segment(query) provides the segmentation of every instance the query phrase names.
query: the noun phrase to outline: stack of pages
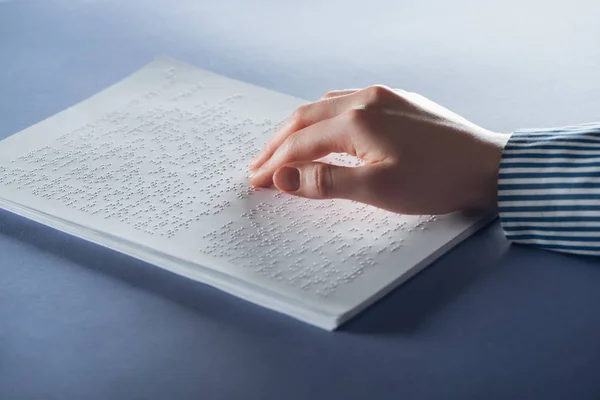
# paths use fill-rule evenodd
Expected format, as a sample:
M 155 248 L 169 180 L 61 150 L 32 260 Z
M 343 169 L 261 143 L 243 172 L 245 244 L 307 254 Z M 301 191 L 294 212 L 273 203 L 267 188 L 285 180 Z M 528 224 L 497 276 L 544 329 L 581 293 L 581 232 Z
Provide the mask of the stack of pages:
M 288 195 L 273 189 L 254 190 L 247 182 L 248 163 L 284 120 L 304 101 L 210 73 L 173 60 L 158 59 L 117 84 L 76 105 L 0 142 L 0 207 L 52 227 L 220 289 L 231 294 L 331 331 L 420 270 L 490 220 L 488 216 L 452 214 L 439 217 L 399 215 L 347 200 L 310 200 Z M 354 162 L 349 156 L 334 154 L 328 160 L 338 163 Z

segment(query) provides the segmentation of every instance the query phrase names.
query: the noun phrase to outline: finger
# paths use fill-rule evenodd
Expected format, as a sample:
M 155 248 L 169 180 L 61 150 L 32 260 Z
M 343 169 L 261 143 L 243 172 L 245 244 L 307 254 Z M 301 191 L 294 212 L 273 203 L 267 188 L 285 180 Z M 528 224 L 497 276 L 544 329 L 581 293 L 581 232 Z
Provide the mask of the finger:
M 358 91 L 360 89 L 348 89 L 344 90 L 338 90 L 330 91 L 324 94 L 321 98 L 322 99 L 326 99 L 333 98 L 346 95 L 352 94 Z
M 331 118 L 341 113 L 348 107 L 348 100 L 341 97 L 330 99 L 326 99 L 315 102 L 302 105 L 289 117 L 251 162 L 250 167 L 251 170 L 257 170 L 272 156 L 275 151 L 288 136 L 310 125 L 325 119 Z
M 303 105 L 296 110 L 292 115 L 278 130 L 254 159 L 250 162 L 250 169 L 254 171 L 260 168 L 273 154 L 278 147 L 292 134 L 306 127 L 323 120 L 332 118 L 357 105 L 360 103 L 360 99 L 352 97 L 352 95 L 343 95 L 333 98 L 320 100 L 316 102 Z
M 361 202 L 370 201 L 369 186 L 370 176 L 373 169 L 368 166 L 364 167 L 342 167 L 319 162 L 290 163 L 278 169 L 273 176 L 274 185 L 281 191 L 302 197 L 316 199 L 343 198 Z
M 357 128 L 348 123 L 348 119 L 344 115 L 324 120 L 303 129 L 290 136 L 277 148 L 272 157 L 250 176 L 250 183 L 255 186 L 266 187 L 272 185 L 272 178 L 275 170 L 284 165 L 293 162 L 312 161 L 333 153 L 347 153 L 355 155 L 355 148 L 353 144 L 353 132 L 348 130 Z

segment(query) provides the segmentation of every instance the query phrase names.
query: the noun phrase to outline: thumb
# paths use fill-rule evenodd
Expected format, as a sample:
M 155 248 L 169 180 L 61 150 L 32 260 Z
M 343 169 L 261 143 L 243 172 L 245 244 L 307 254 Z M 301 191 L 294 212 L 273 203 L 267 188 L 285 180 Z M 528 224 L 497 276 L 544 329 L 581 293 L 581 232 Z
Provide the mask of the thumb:
M 273 176 L 273 183 L 280 190 L 287 193 L 303 197 L 315 199 L 321 199 L 342 198 L 359 201 L 364 197 L 365 185 L 365 178 L 361 173 L 362 168 L 358 167 L 344 167 L 318 162 L 309 162 L 307 163 L 294 163 L 288 164 L 276 170 Z

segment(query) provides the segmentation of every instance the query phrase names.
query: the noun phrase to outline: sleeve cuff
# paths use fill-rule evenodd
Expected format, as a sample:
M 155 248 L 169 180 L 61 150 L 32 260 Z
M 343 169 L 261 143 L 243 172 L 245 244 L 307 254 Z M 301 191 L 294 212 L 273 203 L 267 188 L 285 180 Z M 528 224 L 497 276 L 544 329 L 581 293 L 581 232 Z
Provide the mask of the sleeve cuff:
M 499 214 L 503 230 L 509 240 L 551 250 L 588 255 L 600 255 L 600 122 L 557 128 L 526 129 L 514 131 L 505 148 L 500 162 L 498 188 Z

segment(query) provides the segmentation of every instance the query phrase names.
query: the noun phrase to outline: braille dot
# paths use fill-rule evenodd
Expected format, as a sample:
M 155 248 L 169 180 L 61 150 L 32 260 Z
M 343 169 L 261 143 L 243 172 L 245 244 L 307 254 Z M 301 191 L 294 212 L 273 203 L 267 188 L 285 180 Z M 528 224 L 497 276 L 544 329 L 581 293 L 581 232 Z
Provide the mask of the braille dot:
M 262 146 L 257 138 L 268 138 L 283 122 L 261 118 L 243 119 L 234 116 L 244 97 L 237 94 L 213 103 L 191 96 L 205 87 L 198 83 L 183 87 L 175 96 L 176 102 L 144 108 L 144 95 L 120 110 L 61 135 L 54 144 L 29 151 L 0 167 L 0 186 L 8 186 L 89 214 L 91 219 L 104 218 L 132 227 L 142 235 L 158 235 L 176 244 L 201 231 L 203 245 L 199 252 L 221 258 L 273 280 L 324 296 L 331 296 L 341 286 L 358 278 L 388 251 L 399 251 L 403 244 L 402 237 L 419 232 L 435 221 L 434 217 L 422 216 L 412 219 L 383 212 L 356 202 L 343 203 L 333 200 L 318 202 L 287 195 L 283 193 L 257 190 L 246 184 L 247 162 Z M 242 208 L 239 218 L 229 220 L 218 229 L 207 232 L 203 217 L 221 215 Z M 146 93 L 146 98 L 168 99 L 166 89 L 173 84 L 176 74 L 172 71 L 162 84 Z M 361 165 L 362 161 L 343 153 L 331 156 L 333 163 L 350 166 Z M 311 254 L 310 261 L 303 258 L 302 254 Z M 189 107 L 182 105 L 184 97 Z

